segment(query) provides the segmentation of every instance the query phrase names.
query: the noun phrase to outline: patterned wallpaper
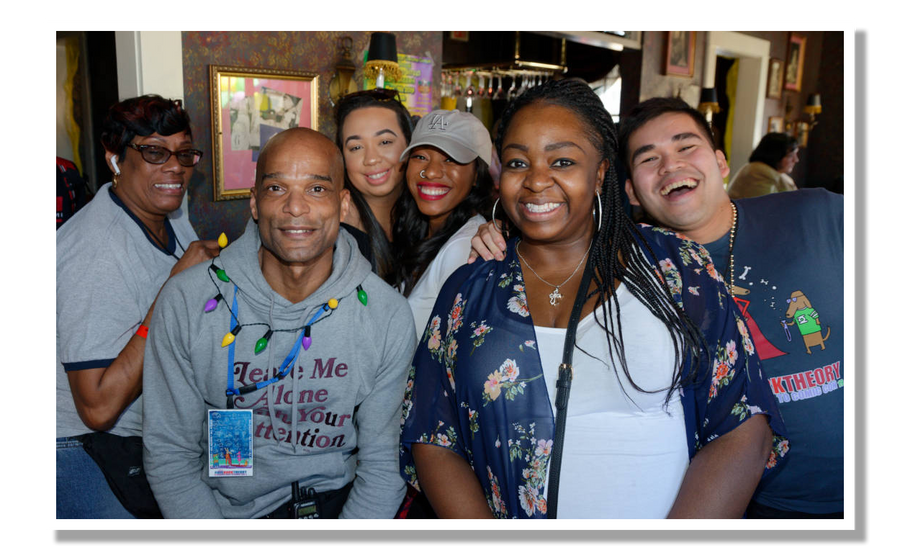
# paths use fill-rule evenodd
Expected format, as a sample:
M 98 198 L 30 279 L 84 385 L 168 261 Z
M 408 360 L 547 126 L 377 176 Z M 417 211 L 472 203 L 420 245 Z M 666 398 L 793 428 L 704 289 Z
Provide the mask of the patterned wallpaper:
M 211 131 L 209 65 L 215 65 L 307 71 L 319 73 L 319 131 L 332 138 L 335 133 L 334 114 L 328 94 L 328 87 L 334 72 L 334 66 L 341 58 L 339 44 L 341 37 L 350 36 L 353 40 L 353 55 L 357 69 L 354 78 L 359 88 L 363 85 L 363 55 L 368 46 L 370 32 L 182 32 L 185 106 L 191 116 L 195 146 L 204 152 L 204 157 L 195 169 L 189 189 L 191 219 L 200 238 L 213 240 L 223 231 L 232 241 L 241 234 L 250 215 L 247 199 L 213 202 L 213 151 Z M 438 74 L 441 66 L 442 32 L 396 32 L 398 52 L 418 56 L 431 56 Z M 438 107 L 440 90 L 437 86 L 433 90 L 434 107 Z

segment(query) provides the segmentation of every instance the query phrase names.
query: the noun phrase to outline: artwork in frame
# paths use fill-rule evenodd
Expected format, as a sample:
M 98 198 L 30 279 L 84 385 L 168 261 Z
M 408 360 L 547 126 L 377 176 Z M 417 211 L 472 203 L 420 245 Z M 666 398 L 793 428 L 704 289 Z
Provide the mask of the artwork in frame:
M 665 74 L 670 75 L 689 77 L 693 77 L 696 40 L 696 32 L 690 31 L 670 31 L 667 35 L 667 40 Z
M 789 40 L 785 71 L 784 85 L 784 89 L 794 91 L 801 91 L 803 69 L 803 64 L 805 52 L 806 37 L 791 33 Z
M 258 69 L 210 65 L 210 84 L 213 150 L 214 201 L 248 198 L 255 179 L 256 164 L 260 150 L 271 137 L 283 130 L 295 127 L 318 128 L 318 74 L 301 71 Z
M 784 63 L 782 60 L 775 58 L 770 58 L 769 65 L 767 92 L 767 98 L 780 99 L 782 95 L 783 82 L 784 78 Z
M 771 116 L 768 120 L 768 127 L 767 132 L 771 133 L 775 132 L 782 133 L 784 132 L 784 117 L 780 116 Z
M 801 121 L 796 123 L 793 136 L 797 139 L 799 147 L 805 148 L 808 146 L 809 124 Z

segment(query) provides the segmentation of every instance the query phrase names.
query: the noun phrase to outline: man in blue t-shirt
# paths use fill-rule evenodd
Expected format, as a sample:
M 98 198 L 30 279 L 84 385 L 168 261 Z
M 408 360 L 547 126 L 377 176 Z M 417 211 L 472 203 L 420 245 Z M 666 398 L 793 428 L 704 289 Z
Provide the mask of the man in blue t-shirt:
M 730 170 L 723 153 L 715 148 L 709 127 L 701 114 L 679 99 L 654 98 L 640 103 L 620 125 L 620 154 L 629 172 L 625 190 L 632 205 L 640 206 L 650 218 L 706 246 L 743 314 L 788 430 L 792 448 L 781 471 L 761 482 L 746 513 L 749 518 L 843 518 L 843 390 L 846 372 L 843 361 L 843 197 L 817 188 L 734 201 L 729 200 L 723 183 Z

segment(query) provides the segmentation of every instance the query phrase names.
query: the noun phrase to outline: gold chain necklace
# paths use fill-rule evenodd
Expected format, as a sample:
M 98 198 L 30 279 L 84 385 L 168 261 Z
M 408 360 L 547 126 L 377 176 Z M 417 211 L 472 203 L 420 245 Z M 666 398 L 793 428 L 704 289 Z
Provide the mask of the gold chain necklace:
M 733 247 L 736 234 L 737 220 L 737 210 L 735 205 L 732 201 L 731 205 L 732 213 L 732 223 L 729 238 L 729 250 L 728 254 L 729 258 L 728 265 L 728 270 L 730 277 L 729 289 L 733 298 L 734 296 L 734 260 Z
M 584 262 L 589 254 L 592 243 L 591 244 L 579 263 L 567 279 L 558 285 L 555 285 L 543 279 L 527 262 L 521 254 L 519 250 L 519 243 L 516 243 L 516 251 L 519 258 L 532 273 L 540 280 L 549 286 L 554 287 L 554 289 L 549 296 L 551 306 L 558 306 L 560 298 L 561 299 L 565 297 L 559 292 L 559 288 L 565 285 L 575 274 Z

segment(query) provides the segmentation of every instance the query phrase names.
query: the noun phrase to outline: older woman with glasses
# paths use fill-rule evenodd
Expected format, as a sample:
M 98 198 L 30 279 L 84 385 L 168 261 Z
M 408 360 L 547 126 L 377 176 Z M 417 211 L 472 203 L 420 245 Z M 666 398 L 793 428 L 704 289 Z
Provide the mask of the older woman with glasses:
M 203 153 L 193 147 L 189 117 L 179 103 L 151 94 L 118 102 L 109 109 L 100 138 L 114 180 L 102 187 L 91 201 L 57 231 L 57 518 L 112 518 L 147 517 L 159 514 L 142 472 L 141 447 L 142 417 L 141 409 L 142 373 L 145 342 L 156 296 L 169 277 L 219 253 L 216 241 L 199 241 L 188 219 L 183 202 L 188 182 Z

